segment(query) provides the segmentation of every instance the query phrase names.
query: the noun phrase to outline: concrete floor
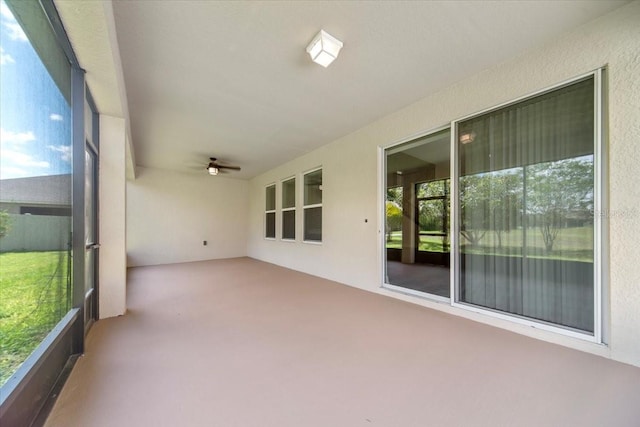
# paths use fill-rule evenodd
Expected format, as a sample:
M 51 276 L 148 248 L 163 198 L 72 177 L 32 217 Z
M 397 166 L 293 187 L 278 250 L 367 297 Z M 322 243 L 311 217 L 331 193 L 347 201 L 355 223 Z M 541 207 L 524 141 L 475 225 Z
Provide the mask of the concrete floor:
M 640 426 L 640 369 L 574 350 L 536 340 L 418 306 L 246 258 L 235 259 L 137 268 L 128 271 L 128 315 L 97 322 L 89 333 L 86 353 L 77 363 L 48 420 L 46 426 L 281 426 L 390 426 Z

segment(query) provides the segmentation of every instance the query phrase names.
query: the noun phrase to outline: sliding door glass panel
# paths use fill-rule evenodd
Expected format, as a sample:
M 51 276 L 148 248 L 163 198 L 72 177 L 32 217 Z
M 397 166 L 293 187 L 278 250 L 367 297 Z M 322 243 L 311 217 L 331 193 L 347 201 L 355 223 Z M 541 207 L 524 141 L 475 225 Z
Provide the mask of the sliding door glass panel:
M 71 195 L 72 183 L 71 146 L 70 65 L 59 57 L 60 50 L 48 27 L 33 26 L 25 33 L 22 25 L 24 21 L 40 23 L 44 18 L 37 2 L 13 2 L 11 8 L 1 0 L 2 22 L 0 29 L 0 44 L 2 48 L 2 60 L 0 66 L 0 114 L 2 155 L 0 161 L 0 332 L 2 342 L 0 353 L 0 385 L 5 383 L 71 308 Z
M 449 261 L 450 257 L 449 238 L 449 222 L 450 134 L 448 129 L 385 150 L 386 199 L 385 204 L 385 283 L 414 291 L 448 298 L 450 293 Z
M 594 78 L 589 78 L 525 101 L 458 123 L 459 173 L 459 301 L 590 333 L 594 330 Z

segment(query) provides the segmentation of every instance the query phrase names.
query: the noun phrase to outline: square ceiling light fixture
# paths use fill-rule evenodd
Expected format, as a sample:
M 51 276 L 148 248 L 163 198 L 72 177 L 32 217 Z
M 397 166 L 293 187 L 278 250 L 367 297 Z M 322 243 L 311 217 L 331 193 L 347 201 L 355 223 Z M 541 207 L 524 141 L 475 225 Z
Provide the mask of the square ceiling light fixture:
M 326 68 L 337 58 L 340 50 L 343 46 L 343 43 L 323 30 L 319 30 L 321 31 L 316 35 L 308 46 L 306 50 L 309 54 L 312 60 L 318 64 Z

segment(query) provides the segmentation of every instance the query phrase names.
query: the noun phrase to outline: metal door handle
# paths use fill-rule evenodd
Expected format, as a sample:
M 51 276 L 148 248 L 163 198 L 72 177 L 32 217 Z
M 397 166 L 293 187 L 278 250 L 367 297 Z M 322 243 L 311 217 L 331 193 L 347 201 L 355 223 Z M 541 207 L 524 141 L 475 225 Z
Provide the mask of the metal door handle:
M 86 250 L 93 249 L 98 249 L 100 248 L 100 244 L 96 243 L 92 244 L 89 244 L 85 246 Z

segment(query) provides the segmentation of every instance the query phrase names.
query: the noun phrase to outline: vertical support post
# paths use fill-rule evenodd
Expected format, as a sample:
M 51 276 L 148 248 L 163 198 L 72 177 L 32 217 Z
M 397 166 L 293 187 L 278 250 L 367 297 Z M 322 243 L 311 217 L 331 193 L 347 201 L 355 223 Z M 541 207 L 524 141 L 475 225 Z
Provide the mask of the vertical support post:
M 73 294 L 72 303 L 74 307 L 79 309 L 79 313 L 72 331 L 72 353 L 84 353 L 84 302 L 85 268 L 85 130 L 84 104 L 85 100 L 85 84 L 84 71 L 78 67 L 72 67 L 71 74 L 72 85 L 71 96 L 71 103 L 73 168 L 72 191 L 72 228 L 73 232 L 72 245 L 73 277 Z

